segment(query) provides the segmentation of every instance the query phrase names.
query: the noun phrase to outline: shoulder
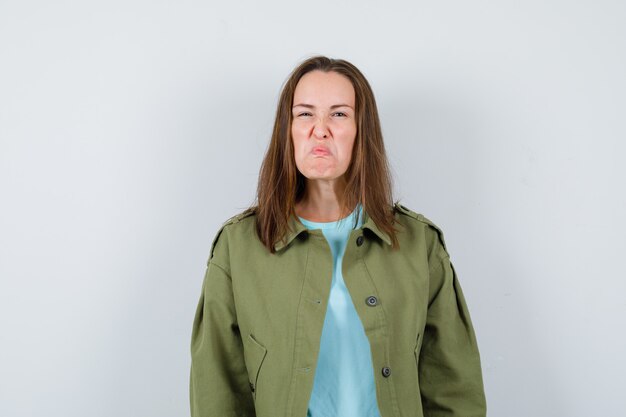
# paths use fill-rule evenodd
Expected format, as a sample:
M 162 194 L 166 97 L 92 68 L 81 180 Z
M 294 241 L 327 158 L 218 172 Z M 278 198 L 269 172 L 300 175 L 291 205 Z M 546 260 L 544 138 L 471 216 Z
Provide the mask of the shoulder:
M 431 235 L 435 235 L 445 250 L 447 250 L 442 229 L 438 225 L 422 214 L 414 211 L 398 202 L 394 203 L 394 211 L 404 218 L 408 218 L 408 222 L 403 223 L 413 224 L 413 226 L 426 229 Z
M 239 212 L 226 220 L 222 224 L 215 234 L 211 245 L 209 257 L 207 262 L 211 262 L 215 255 L 216 247 L 221 246 L 226 250 L 227 244 L 224 231 L 238 226 L 235 225 L 242 225 L 250 223 L 256 215 L 256 211 L 254 207 L 251 207 Z

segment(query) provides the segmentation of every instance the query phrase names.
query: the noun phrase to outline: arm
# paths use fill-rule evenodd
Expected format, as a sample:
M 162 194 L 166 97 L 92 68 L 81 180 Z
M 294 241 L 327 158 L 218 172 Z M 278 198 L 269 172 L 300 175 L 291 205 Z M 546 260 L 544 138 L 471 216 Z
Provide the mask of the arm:
M 207 267 L 193 325 L 191 345 L 190 400 L 191 417 L 255 417 L 254 405 L 244 360 L 243 347 L 235 310 L 231 278 L 226 269 L 216 263 L 211 255 Z
M 484 417 L 486 413 L 486 405 L 479 352 L 467 305 L 455 271 L 447 252 L 441 231 L 437 230 L 439 236 L 431 253 L 429 303 L 427 316 L 419 359 L 419 373 L 422 401 L 425 417 Z

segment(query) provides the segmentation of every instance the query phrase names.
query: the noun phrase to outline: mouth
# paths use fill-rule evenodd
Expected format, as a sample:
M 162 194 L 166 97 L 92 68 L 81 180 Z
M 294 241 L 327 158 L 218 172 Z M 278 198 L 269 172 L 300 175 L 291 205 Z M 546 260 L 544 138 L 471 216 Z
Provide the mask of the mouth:
M 315 146 L 311 152 L 311 153 L 315 155 L 330 155 L 330 151 L 326 148 L 321 146 L 317 146 L 316 148 Z

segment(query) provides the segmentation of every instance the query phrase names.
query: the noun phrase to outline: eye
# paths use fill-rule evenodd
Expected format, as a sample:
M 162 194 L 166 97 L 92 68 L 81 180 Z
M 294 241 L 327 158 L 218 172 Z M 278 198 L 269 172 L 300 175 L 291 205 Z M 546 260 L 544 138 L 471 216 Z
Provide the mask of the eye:
M 340 117 L 347 117 L 347 114 L 343 112 L 335 112 L 334 115 L 336 115 Z
M 300 117 L 307 116 L 311 116 L 311 113 L 309 112 L 303 112 L 299 113 L 295 116 Z

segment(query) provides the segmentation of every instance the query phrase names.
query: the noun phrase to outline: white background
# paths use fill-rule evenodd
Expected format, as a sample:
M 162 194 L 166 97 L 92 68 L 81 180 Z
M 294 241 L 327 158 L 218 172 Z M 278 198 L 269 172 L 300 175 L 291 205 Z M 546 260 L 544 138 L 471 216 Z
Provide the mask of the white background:
M 222 222 L 253 202 L 259 166 L 269 138 L 279 90 L 292 67 L 317 52 L 351 61 L 365 73 L 376 92 L 397 199 L 441 226 L 469 304 L 481 351 L 489 413 L 491 417 L 617 416 L 625 410 L 624 379 L 626 372 L 625 196 L 626 8 L 624 1 L 549 1 L 335 2 L 83 1 L 1 1 L 0 11 L 0 416 L 7 417 L 187 416 L 191 326 L 211 241 Z

